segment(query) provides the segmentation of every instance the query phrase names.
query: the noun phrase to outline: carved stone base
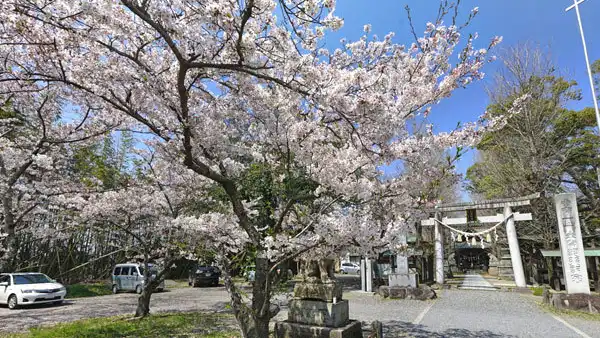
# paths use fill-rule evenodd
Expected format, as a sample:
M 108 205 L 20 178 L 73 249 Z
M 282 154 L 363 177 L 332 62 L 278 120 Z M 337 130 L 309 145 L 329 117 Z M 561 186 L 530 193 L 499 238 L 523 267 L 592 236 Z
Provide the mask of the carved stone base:
M 332 303 L 320 301 L 300 299 L 292 299 L 288 305 L 288 321 L 298 323 L 321 326 L 334 327 L 341 327 L 347 324 L 349 320 L 349 310 L 348 301 L 344 300 L 336 303 Z
M 347 325 L 338 328 L 324 327 L 289 322 L 289 321 L 275 322 L 275 338 L 363 338 L 362 332 L 361 323 L 357 321 L 350 321 Z
M 417 278 L 417 274 L 408 272 L 410 273 L 403 274 L 399 273 L 389 274 L 388 278 L 389 282 L 388 283 L 390 287 L 398 286 L 401 287 L 411 287 L 415 288 L 418 287 Z
M 554 293 L 547 296 L 552 306 L 559 309 L 566 309 L 596 313 L 600 312 L 600 296 L 596 295 L 582 294 L 566 294 Z
M 338 301 L 342 301 L 342 285 L 335 283 L 297 283 L 294 288 L 294 297 L 299 299 L 320 300 L 326 302 L 333 302 L 334 298 Z
M 432 299 L 436 298 L 436 294 L 434 290 L 426 285 L 424 284 L 417 288 L 409 287 L 398 287 L 380 286 L 378 290 L 378 294 L 384 298 L 399 299 L 406 299 L 425 300 Z

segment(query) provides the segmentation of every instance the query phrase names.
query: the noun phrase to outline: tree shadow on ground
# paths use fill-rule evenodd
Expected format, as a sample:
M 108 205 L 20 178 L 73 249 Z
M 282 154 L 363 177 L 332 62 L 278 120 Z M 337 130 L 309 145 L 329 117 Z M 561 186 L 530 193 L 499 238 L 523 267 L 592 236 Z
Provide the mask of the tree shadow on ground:
M 431 331 L 428 327 L 421 325 L 416 325 L 408 322 L 396 321 L 388 321 L 382 322 L 384 337 L 388 338 L 399 337 L 428 338 L 511 338 L 515 336 L 497 333 L 487 330 L 472 331 L 467 329 L 453 328 L 441 332 Z M 363 322 L 362 324 L 365 337 L 372 333 L 370 323 Z

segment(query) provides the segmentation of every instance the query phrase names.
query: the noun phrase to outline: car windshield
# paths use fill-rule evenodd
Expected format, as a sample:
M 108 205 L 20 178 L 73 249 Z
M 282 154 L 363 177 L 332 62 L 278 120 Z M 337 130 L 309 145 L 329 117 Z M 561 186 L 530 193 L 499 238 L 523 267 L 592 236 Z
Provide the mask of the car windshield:
M 29 284 L 50 283 L 51 281 L 46 275 L 42 274 L 26 274 L 21 275 L 13 275 L 14 283 L 14 284 L 19 285 Z

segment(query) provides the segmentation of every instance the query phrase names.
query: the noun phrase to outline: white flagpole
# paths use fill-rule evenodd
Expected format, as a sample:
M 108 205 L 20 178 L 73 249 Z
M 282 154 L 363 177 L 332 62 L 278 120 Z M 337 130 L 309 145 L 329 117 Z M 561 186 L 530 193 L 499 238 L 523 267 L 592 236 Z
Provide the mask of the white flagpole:
M 579 9 L 579 5 L 586 0 L 573 0 L 574 4 L 565 9 L 566 12 L 574 8 L 576 13 L 577 18 L 583 45 L 584 53 L 588 74 L 592 95 L 595 110 L 595 114 L 599 130 L 599 136 L 600 134 L 600 113 L 594 86 L 592 73 L 587 51 L 587 48 Z M 597 168 L 597 173 L 599 185 L 600 185 L 600 168 Z

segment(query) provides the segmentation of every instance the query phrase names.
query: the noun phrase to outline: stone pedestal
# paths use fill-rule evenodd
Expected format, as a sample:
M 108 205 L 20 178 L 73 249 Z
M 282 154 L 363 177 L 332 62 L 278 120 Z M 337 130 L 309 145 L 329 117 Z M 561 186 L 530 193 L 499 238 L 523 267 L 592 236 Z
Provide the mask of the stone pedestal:
M 342 299 L 342 286 L 336 283 L 305 283 L 297 283 L 294 289 L 294 299 L 289 301 L 288 320 L 275 323 L 275 338 L 362 338 L 361 322 L 349 320 L 349 306 L 348 301 Z
M 301 323 L 312 325 L 332 327 L 341 327 L 348 323 L 349 319 L 349 310 L 348 301 L 344 300 L 334 303 L 315 300 L 297 299 L 292 299 L 289 303 L 288 320 L 292 322 Z
M 571 294 L 555 293 L 551 294 L 549 293 L 544 299 L 544 301 L 549 303 L 556 308 L 561 309 L 567 309 L 588 312 L 592 313 L 596 313 L 600 312 L 600 296 L 596 295 L 584 294 Z
M 325 302 L 342 301 L 342 285 L 337 283 L 297 283 L 294 288 L 294 298 L 298 299 L 319 300 Z
M 361 323 L 357 321 L 351 321 L 346 325 L 342 327 L 336 328 L 308 325 L 286 321 L 275 323 L 275 337 L 280 338 L 362 338 L 362 332 Z
M 433 299 L 437 297 L 436 292 L 430 287 L 424 284 L 416 288 L 410 287 L 386 286 L 380 286 L 377 293 L 384 298 L 399 299 L 403 299 L 426 300 Z
M 395 286 L 403 287 L 407 287 L 407 286 L 415 288 L 418 286 L 417 283 L 417 274 L 409 272 L 404 274 L 401 273 L 391 274 L 388 276 L 389 284 L 390 287 Z

